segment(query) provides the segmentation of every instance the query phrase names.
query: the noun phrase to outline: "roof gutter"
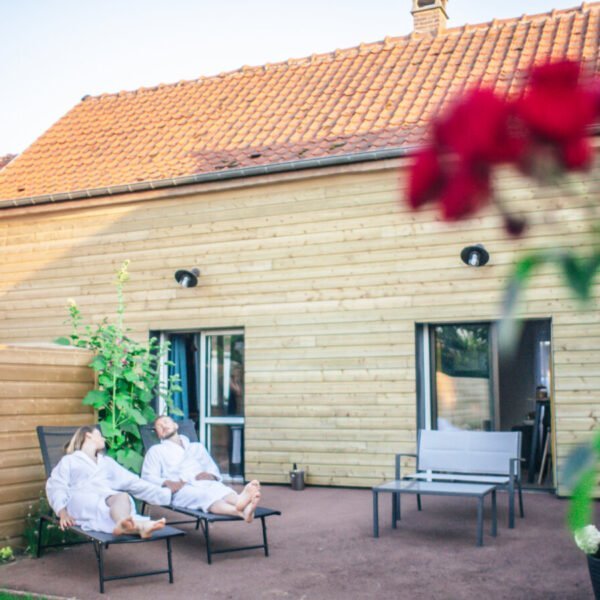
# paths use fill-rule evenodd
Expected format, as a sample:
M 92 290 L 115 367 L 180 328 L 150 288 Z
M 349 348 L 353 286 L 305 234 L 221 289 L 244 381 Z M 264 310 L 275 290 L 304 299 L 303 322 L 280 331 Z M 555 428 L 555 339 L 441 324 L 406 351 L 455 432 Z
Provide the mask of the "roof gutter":
M 9 200 L 0 200 L 0 209 L 42 205 L 80 199 L 85 199 L 103 196 L 110 196 L 196 184 L 267 175 L 311 169 L 345 165 L 405 157 L 415 152 L 418 147 L 400 147 L 334 156 L 291 161 L 260 166 L 246 167 L 221 171 L 215 171 L 160 180 L 117 185 L 99 188 L 28 197 Z

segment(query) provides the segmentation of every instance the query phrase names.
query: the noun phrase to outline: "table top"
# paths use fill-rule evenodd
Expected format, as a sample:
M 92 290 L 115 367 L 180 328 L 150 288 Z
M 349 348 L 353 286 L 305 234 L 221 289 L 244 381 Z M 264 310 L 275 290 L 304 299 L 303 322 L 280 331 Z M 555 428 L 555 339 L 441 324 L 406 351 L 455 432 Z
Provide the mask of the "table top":
M 484 484 L 459 483 L 449 482 L 430 482 L 414 480 L 398 480 L 394 481 L 388 481 L 373 487 L 373 490 L 379 492 L 390 492 L 409 493 L 429 495 L 445 495 L 468 496 L 484 496 L 494 490 L 496 486 Z

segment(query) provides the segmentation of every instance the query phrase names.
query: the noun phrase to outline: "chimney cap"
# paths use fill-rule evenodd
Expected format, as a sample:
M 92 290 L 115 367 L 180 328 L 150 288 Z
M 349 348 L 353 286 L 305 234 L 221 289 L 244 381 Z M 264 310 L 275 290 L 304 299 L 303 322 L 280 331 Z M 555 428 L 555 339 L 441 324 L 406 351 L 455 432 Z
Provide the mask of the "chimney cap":
M 447 0 L 412 0 L 412 8 L 411 12 L 414 20 L 414 33 L 427 33 L 435 35 L 445 30 L 448 17 L 446 10 Z

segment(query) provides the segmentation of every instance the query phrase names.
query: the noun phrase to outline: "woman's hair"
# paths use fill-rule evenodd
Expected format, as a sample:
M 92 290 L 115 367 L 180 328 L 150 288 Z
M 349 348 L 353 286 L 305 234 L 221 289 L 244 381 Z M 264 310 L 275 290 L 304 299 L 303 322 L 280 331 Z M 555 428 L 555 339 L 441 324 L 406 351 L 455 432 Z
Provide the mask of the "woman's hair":
M 81 449 L 85 441 L 87 433 L 93 433 L 95 427 L 90 425 L 79 427 L 74 434 L 69 442 L 65 446 L 65 454 L 70 454 Z

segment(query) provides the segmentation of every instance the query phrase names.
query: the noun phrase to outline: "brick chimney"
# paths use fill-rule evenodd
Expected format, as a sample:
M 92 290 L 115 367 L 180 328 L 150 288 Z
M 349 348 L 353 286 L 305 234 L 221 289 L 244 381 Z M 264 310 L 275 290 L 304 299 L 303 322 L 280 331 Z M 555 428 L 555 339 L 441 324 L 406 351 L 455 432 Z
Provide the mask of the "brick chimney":
M 412 0 L 412 13 L 414 20 L 414 27 L 413 31 L 416 33 L 427 33 L 433 35 L 437 35 L 445 30 L 448 17 L 446 10 L 447 0 Z

